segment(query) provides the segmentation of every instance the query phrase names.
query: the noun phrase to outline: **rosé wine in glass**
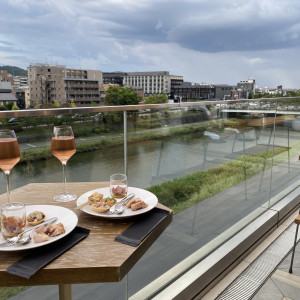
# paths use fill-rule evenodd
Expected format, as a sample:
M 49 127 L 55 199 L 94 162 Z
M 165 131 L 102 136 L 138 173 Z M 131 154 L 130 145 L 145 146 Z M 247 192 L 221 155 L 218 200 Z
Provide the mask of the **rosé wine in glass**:
M 76 146 L 74 137 L 73 132 L 71 126 L 65 125 L 60 126 L 54 126 L 54 136 L 51 140 L 51 153 L 57 158 L 61 161 L 63 169 L 63 176 L 64 188 L 65 192 L 61 194 L 54 196 L 54 201 L 59 202 L 67 202 L 75 200 L 78 196 L 67 192 L 66 180 L 65 169 L 67 162 L 72 155 L 76 152 Z
M 18 142 L 14 131 L 13 130 L 9 130 L 5 129 L 7 130 L 0 130 L 0 168 L 2 169 L 6 176 L 7 196 L 9 204 L 10 202 L 10 173 L 13 167 L 19 162 L 20 158 L 20 152 Z

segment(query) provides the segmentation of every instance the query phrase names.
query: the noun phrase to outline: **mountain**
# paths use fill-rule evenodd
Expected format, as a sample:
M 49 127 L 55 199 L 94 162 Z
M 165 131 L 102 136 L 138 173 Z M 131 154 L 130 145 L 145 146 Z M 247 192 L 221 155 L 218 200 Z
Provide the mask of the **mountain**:
M 7 66 L 0 66 L 0 70 L 7 70 L 8 72 L 9 73 L 13 75 L 14 76 L 26 76 L 28 75 L 27 70 L 25 70 L 15 66 L 11 66 L 5 65 Z

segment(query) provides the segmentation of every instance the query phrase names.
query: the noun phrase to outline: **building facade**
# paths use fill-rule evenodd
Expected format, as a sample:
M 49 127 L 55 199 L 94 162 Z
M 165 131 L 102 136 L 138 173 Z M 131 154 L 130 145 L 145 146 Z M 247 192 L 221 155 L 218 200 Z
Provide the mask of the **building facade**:
M 250 79 L 246 81 L 241 81 L 237 83 L 237 87 L 236 88 L 237 90 L 241 90 L 241 94 L 243 95 L 243 98 L 248 99 L 249 93 L 252 93 L 253 96 L 255 93 L 255 81 L 254 79 Z
M 14 85 L 14 89 L 20 89 L 20 88 L 22 89 L 27 87 L 28 85 L 28 77 L 26 76 L 15 76 L 13 77 Z
M 73 69 L 67 68 L 63 65 L 41 64 L 36 63 L 34 64 L 30 64 L 28 68 L 28 79 L 30 94 L 30 106 L 34 107 L 37 105 L 54 104 L 56 100 L 60 104 L 69 103 L 73 100 L 77 106 L 87 106 L 93 104 L 93 103 L 100 104 L 100 88 L 102 84 L 102 72 L 99 70 L 93 70 Z
M 11 82 L 5 81 L 6 82 L 2 81 L 0 83 L 0 106 L 5 105 L 11 103 L 14 105 L 17 105 L 18 99 L 13 95 L 11 86 Z
M 10 82 L 11 86 L 12 90 L 14 86 L 14 81 L 13 77 L 10 73 L 9 74 L 7 70 L 0 70 L 0 81 L 3 82 Z
M 123 86 L 123 82 L 124 78 L 127 74 L 122 72 L 103 72 L 103 84 L 111 84 L 116 85 Z
M 225 84 L 214 84 L 215 92 L 215 98 L 218 99 L 223 100 L 227 100 L 231 99 L 231 93 L 233 89 L 233 86 Z
M 197 84 L 186 82 L 183 83 L 183 84 L 176 86 L 173 88 L 174 94 L 174 100 L 179 102 L 184 101 L 184 102 L 189 101 L 206 100 L 215 98 L 215 89 L 213 85 L 209 84 Z
M 183 77 L 181 76 L 170 75 L 168 71 L 159 71 L 155 72 L 129 72 L 124 76 L 123 85 L 126 87 L 131 87 L 143 90 L 146 97 L 153 94 L 164 94 L 171 95 L 172 86 L 176 85 L 180 82 L 183 82 Z

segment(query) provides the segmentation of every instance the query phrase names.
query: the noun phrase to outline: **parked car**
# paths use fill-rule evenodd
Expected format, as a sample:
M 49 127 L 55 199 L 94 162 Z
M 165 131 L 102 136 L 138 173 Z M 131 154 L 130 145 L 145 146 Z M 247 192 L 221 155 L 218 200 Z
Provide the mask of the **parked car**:
M 20 121 L 16 118 L 12 118 L 7 122 L 10 123 L 16 123 Z

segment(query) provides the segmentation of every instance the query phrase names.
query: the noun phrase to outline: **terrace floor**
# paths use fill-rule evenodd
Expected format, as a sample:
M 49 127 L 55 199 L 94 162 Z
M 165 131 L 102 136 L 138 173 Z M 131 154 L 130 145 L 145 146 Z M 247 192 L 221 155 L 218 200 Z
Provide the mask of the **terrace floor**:
M 300 247 L 299 242 L 296 248 L 293 266 L 293 274 L 288 273 L 291 261 L 291 250 L 288 251 L 287 256 L 279 249 L 281 243 L 280 240 L 287 231 L 290 231 L 289 239 L 295 235 L 295 230 L 296 226 L 294 222 L 295 217 L 299 214 L 298 210 L 281 225 L 262 243 L 232 271 L 203 297 L 202 300 L 223 299 L 233 300 L 236 299 L 272 300 L 300 300 Z M 248 269 L 252 269 L 255 264 L 259 263 L 260 273 L 252 273 L 253 281 L 259 281 L 263 269 L 267 269 L 267 263 L 265 258 L 263 263 L 261 259 L 267 252 L 270 252 L 271 246 L 273 254 L 277 250 L 282 253 L 282 257 L 277 257 L 281 262 L 273 269 L 271 269 L 269 275 L 258 288 L 250 288 L 251 283 L 248 290 L 241 288 L 241 281 L 246 278 Z M 289 241 L 289 250 L 293 241 Z M 236 292 L 236 287 L 238 286 L 239 292 Z M 298 232 L 298 243 L 300 234 Z

